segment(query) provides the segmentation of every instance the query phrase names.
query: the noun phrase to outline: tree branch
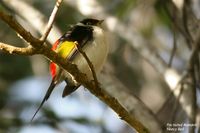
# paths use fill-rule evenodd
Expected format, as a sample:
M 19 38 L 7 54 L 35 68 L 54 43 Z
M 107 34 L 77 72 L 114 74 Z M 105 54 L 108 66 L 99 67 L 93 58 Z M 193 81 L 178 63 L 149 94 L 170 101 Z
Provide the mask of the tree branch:
M 29 46 L 25 48 L 23 48 L 12 46 L 8 44 L 0 42 L 0 50 L 1 50 L 6 53 L 17 55 L 32 55 L 37 54 L 37 53 L 33 47 L 31 46 Z

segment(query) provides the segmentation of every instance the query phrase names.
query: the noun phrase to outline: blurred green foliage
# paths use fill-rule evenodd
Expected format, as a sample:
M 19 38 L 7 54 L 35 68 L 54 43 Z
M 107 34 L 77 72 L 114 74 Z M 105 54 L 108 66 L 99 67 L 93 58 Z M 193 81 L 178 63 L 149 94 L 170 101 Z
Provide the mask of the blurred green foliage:
M 168 11 L 166 5 L 167 7 L 167 1 L 163 0 L 157 0 L 154 6 L 157 14 L 158 14 L 159 20 L 164 24 L 169 27 L 170 27 L 172 23 L 170 18 L 169 17 Z
M 30 57 L 19 56 L 15 56 L 7 54 L 0 54 L 0 65 L 1 63 L 0 70 L 0 76 L 4 78 L 5 80 L 9 81 L 9 82 L 18 80 L 27 76 L 33 75 L 32 74 L 31 64 L 29 58 Z

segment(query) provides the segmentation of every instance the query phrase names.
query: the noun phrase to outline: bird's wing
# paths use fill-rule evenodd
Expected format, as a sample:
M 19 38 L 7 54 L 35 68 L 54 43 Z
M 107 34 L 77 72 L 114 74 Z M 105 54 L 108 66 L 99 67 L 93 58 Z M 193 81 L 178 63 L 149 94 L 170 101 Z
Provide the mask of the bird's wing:
M 67 52 L 66 48 L 71 46 L 71 48 L 72 48 L 69 54 L 68 52 L 67 55 L 67 56 L 63 58 L 65 58 L 69 60 L 73 60 L 73 58 L 77 53 L 78 52 L 76 47 L 75 46 L 76 45 L 74 42 L 77 42 L 78 43 L 79 47 L 83 48 L 85 44 L 89 41 L 92 41 L 93 39 L 93 28 L 90 26 L 74 25 L 76 26 L 74 26 L 66 33 L 59 39 L 61 43 L 58 45 L 61 46 L 61 45 L 66 43 L 68 45 L 62 45 L 64 46 L 64 50 L 63 51 Z M 72 46 L 72 44 L 70 45 L 69 46 L 69 42 L 73 42 L 73 49 Z

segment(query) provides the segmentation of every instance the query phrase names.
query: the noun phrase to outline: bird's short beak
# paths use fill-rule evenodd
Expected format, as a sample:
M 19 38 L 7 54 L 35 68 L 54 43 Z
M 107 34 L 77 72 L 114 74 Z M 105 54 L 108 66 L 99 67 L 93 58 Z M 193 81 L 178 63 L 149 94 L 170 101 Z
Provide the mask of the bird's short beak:
M 102 24 L 104 20 L 99 20 L 98 24 L 101 25 Z

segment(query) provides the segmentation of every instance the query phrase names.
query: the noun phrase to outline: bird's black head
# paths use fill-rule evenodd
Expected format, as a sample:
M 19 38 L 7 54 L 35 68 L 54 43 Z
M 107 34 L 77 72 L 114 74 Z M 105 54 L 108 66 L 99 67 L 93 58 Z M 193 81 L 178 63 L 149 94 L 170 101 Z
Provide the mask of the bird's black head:
M 99 26 L 103 21 L 104 20 L 100 20 L 89 18 L 85 19 L 82 19 L 84 20 L 80 21 L 81 24 L 95 26 Z

